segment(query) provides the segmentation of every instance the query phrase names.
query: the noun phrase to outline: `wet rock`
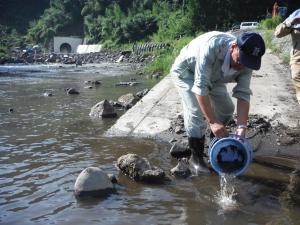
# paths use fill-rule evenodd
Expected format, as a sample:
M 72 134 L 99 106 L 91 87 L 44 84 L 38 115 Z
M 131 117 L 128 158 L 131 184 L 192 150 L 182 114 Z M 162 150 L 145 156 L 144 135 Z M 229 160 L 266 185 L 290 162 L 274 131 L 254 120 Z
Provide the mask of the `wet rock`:
M 152 74 L 151 77 L 153 79 L 158 79 L 162 77 L 162 73 L 154 73 L 156 74 Z
M 116 63 L 119 63 L 123 61 L 124 55 L 121 55 L 116 61 Z
M 46 59 L 46 62 L 50 62 L 55 63 L 57 59 L 57 55 L 56 54 L 52 54 L 49 56 L 50 57 Z
M 145 172 L 142 175 L 142 181 L 144 181 L 150 183 L 158 183 L 164 181 L 165 175 L 164 171 L 162 169 L 158 168 L 155 169 L 143 171 Z
M 103 83 L 99 80 L 94 80 L 96 81 L 92 82 L 92 84 L 97 85 L 101 85 Z
M 79 59 L 78 58 L 75 62 L 77 68 L 77 66 L 82 66 L 82 61 Z
M 191 175 L 191 171 L 189 167 L 189 163 L 187 158 L 183 158 L 179 160 L 177 165 L 173 168 L 170 171 L 173 176 L 186 178 L 187 177 Z
M 137 103 L 138 99 L 134 94 L 130 93 L 123 95 L 122 96 L 118 98 L 118 102 L 122 104 L 125 109 L 129 109 L 130 108 Z
M 138 82 L 134 82 L 130 81 L 131 82 L 120 82 L 115 84 L 115 86 L 135 86 L 139 83 Z
M 25 53 L 13 53 L 9 58 L 0 60 L 0 63 L 6 63 L 4 62 L 13 63 L 33 63 L 37 62 L 42 63 L 54 63 L 75 64 L 77 67 L 83 65 L 81 64 L 90 63 L 113 62 L 126 62 L 134 64 L 135 63 L 140 63 L 146 60 L 150 61 L 153 57 L 150 55 L 148 56 L 143 54 L 141 55 L 131 54 L 131 51 L 123 51 L 120 55 L 120 51 L 102 51 L 97 53 L 75 54 L 77 53 L 71 55 L 58 53 L 57 54 L 51 53 L 46 53 L 40 52 L 35 54 L 27 52 Z
M 103 83 L 99 80 L 97 80 L 91 81 L 93 80 L 89 80 L 84 82 L 85 84 L 96 85 L 100 85 Z
M 290 128 L 286 131 L 287 135 L 288 135 L 292 137 L 300 137 L 300 128 Z
M 183 116 L 180 114 L 179 113 L 175 119 L 171 121 L 171 127 L 169 129 L 170 132 L 173 133 L 179 134 L 183 134 L 185 133 L 184 122 Z
M 113 174 L 107 174 L 110 180 L 113 184 L 117 184 L 118 182 L 118 181 L 115 175 Z
M 89 115 L 90 116 L 94 118 L 101 118 L 101 117 L 105 118 L 109 117 L 112 118 L 117 116 L 117 113 L 115 111 L 113 106 L 112 106 L 106 99 L 98 103 L 92 107 L 90 112 Z
M 13 113 L 14 109 L 13 108 L 9 108 L 9 110 L 7 110 L 11 113 Z
M 81 94 L 75 89 L 73 88 L 69 88 L 65 91 L 67 91 L 67 94 L 72 95 L 76 95 Z
M 110 100 L 109 99 L 109 103 L 115 108 L 119 108 L 118 109 L 122 108 L 123 110 L 123 105 L 120 103 L 116 101 Z
M 139 99 L 143 98 L 149 91 L 149 89 L 144 89 L 144 90 L 137 92 L 136 95 Z
M 92 89 L 94 87 L 92 86 L 86 86 L 83 88 L 88 89 Z
M 177 134 L 181 134 L 185 132 L 184 128 L 182 126 L 178 125 L 174 128 L 174 132 Z
M 94 167 L 88 167 L 81 172 L 77 178 L 74 187 L 74 194 L 79 197 L 87 196 L 91 196 L 95 197 L 99 196 L 103 197 L 115 192 L 116 191 L 113 184 L 110 179 L 108 175 L 101 170 L 100 168 Z
M 169 140 L 169 143 L 173 143 L 177 141 L 175 138 L 173 138 Z
M 191 151 L 188 147 L 187 141 L 185 140 L 181 140 L 183 141 L 176 142 L 173 144 L 170 150 L 170 155 L 175 158 L 179 159 L 180 158 L 186 158 L 191 156 Z
M 46 92 L 42 94 L 44 95 L 42 96 L 49 97 L 53 96 L 54 95 L 50 92 Z
M 152 183 L 158 183 L 163 182 L 165 178 L 165 174 L 163 170 L 157 167 L 151 165 L 149 161 L 145 158 L 143 158 L 135 154 L 128 154 L 120 157 L 117 162 L 117 166 L 122 172 L 123 173 L 127 175 L 131 178 L 137 181 L 140 181 Z
M 72 57 L 68 57 L 68 59 L 66 56 L 62 62 L 65 64 L 76 64 L 75 58 L 74 60 Z
M 294 137 L 286 136 L 285 137 L 281 137 L 279 141 L 279 143 L 280 143 L 285 146 L 294 144 L 296 143 L 296 139 Z

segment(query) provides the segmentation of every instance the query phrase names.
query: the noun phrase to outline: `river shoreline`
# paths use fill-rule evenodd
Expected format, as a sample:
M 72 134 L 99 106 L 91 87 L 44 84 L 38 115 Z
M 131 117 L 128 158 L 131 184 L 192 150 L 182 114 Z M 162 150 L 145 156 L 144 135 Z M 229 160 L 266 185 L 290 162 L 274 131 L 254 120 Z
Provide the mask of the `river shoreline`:
M 293 87 L 289 76 L 290 72 L 288 67 L 275 55 L 268 50 L 263 58 L 262 68 L 258 71 L 254 71 L 251 86 L 253 93 L 251 100 L 250 116 L 248 128 L 249 136 L 258 133 L 252 140 L 254 148 L 256 152 L 254 158 L 263 163 L 268 162 L 278 165 L 288 164 L 283 157 L 287 155 L 295 161 L 287 166 L 291 169 L 298 167 L 298 160 L 300 156 L 298 151 L 299 145 L 300 130 L 299 126 L 300 116 L 300 108 L 295 97 L 295 91 Z M 170 76 L 168 76 L 157 85 L 143 98 L 141 103 L 136 105 L 119 119 L 114 126 L 108 130 L 107 134 L 113 136 L 122 136 L 149 137 L 171 143 L 171 145 L 178 143 L 180 147 L 186 147 L 187 137 L 184 130 L 182 120 L 180 123 L 178 115 L 182 118 L 182 112 L 180 99 Z M 228 91 L 233 88 L 235 84 L 228 84 Z M 228 128 L 234 133 L 235 126 Z M 261 133 L 260 128 L 266 128 Z M 274 158 L 279 160 L 275 162 Z M 209 144 L 209 139 L 206 143 Z M 258 158 L 264 158 L 260 160 Z
M 141 63 L 146 62 L 152 59 L 153 55 L 149 53 L 138 54 L 132 51 L 125 51 L 119 50 L 117 51 L 103 51 L 95 53 L 87 53 L 83 54 L 71 53 L 64 54 L 62 53 L 39 53 L 17 52 L 11 55 L 9 58 L 0 60 L 0 65 L 13 64 L 50 64 L 54 63 L 69 64 L 73 65 L 80 66 L 84 64 L 94 64 L 106 62 L 114 62 L 137 63 Z

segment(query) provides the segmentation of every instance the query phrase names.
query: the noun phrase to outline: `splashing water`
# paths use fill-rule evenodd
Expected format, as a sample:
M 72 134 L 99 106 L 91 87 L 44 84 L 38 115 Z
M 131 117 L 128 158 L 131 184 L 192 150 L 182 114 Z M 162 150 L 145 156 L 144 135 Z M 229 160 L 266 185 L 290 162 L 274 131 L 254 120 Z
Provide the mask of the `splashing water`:
M 237 202 L 234 198 L 235 197 L 237 193 L 235 191 L 235 177 L 231 175 L 226 174 L 222 174 L 221 176 L 220 174 L 220 191 L 217 193 L 216 198 L 217 202 L 219 205 L 221 209 L 219 213 L 223 213 L 226 211 L 230 211 L 234 210 L 238 207 L 238 203 Z
M 192 160 L 189 160 L 190 167 L 192 174 L 195 174 L 193 175 L 197 176 L 204 173 L 205 175 L 205 173 L 209 173 L 209 169 L 206 167 L 202 166 L 198 163 L 196 163 Z

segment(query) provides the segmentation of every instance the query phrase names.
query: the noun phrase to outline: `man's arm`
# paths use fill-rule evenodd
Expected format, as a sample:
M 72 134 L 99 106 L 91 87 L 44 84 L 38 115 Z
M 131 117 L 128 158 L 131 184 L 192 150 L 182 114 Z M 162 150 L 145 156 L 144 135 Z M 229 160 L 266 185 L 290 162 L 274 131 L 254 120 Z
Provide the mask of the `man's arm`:
M 236 134 L 244 137 L 246 132 L 246 127 L 249 114 L 249 110 L 250 106 L 249 102 L 243 99 L 238 98 L 237 101 L 237 124 L 238 126 L 236 130 Z M 240 124 L 240 128 L 239 126 Z
M 295 17 L 291 20 L 286 20 L 280 24 L 276 27 L 274 35 L 278 38 L 280 38 L 289 34 L 292 32 L 292 26 L 295 25 L 300 24 L 300 16 L 296 16 L 298 17 Z
M 212 109 L 209 97 L 206 95 L 207 96 L 202 96 L 195 94 L 197 95 L 195 95 L 202 112 L 204 116 L 208 122 L 211 130 L 216 137 L 219 138 L 220 138 L 228 136 L 228 132 L 226 128 L 223 123 L 222 123 L 216 119 L 212 110 Z
M 279 24 L 276 28 L 274 34 L 277 38 L 280 38 L 290 34 L 291 32 L 291 27 L 290 27 L 291 25 L 290 24 L 286 24 L 285 20 L 284 22 Z

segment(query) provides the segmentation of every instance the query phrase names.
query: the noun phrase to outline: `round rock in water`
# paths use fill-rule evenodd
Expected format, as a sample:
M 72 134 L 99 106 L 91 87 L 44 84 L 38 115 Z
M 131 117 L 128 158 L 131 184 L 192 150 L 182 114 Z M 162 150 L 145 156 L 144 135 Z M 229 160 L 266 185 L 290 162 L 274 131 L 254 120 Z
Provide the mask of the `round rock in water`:
M 116 191 L 108 175 L 101 170 L 100 168 L 94 167 L 88 167 L 81 172 L 76 180 L 74 188 L 75 195 L 80 197 L 83 196 L 107 196 L 112 193 Z
M 77 89 L 72 88 L 68 88 L 67 90 L 67 94 L 72 95 L 76 95 L 80 93 L 76 90 Z
M 137 181 L 142 181 L 152 183 L 157 183 L 164 182 L 165 178 L 165 174 L 163 170 L 157 167 L 151 165 L 149 161 L 145 158 L 139 156 L 135 154 L 128 154 L 122 156 L 118 158 L 117 165 L 120 170 L 131 178 Z
M 117 114 L 114 109 L 112 105 L 106 99 L 98 103 L 92 107 L 90 112 L 89 115 L 90 116 L 94 118 L 98 118 L 105 117 L 103 118 L 110 117 L 116 117 L 117 115 Z

